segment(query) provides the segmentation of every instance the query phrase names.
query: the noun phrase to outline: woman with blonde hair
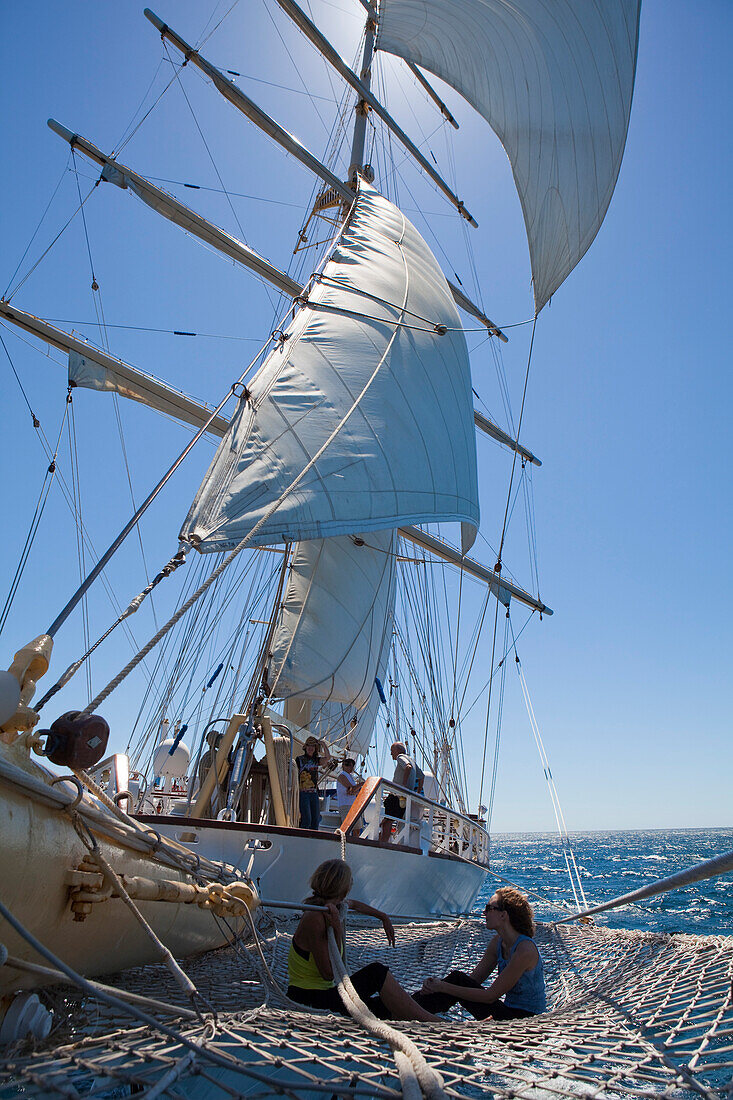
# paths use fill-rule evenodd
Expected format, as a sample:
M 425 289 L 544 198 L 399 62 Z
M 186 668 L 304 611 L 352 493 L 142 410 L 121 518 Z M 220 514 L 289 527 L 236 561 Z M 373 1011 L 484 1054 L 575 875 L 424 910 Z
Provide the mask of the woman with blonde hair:
M 305 900 L 305 904 L 324 907 L 326 912 L 305 910 L 293 937 L 288 956 L 289 998 L 307 1006 L 327 1010 L 344 1015 L 348 1015 L 335 985 L 328 949 L 328 929 L 332 927 L 340 953 L 344 956 L 344 935 L 340 906 L 345 903 L 350 910 L 381 919 L 389 945 L 394 946 L 396 936 L 388 915 L 354 899 L 346 899 L 352 884 L 352 874 L 348 864 L 338 858 L 320 864 L 310 879 L 311 895 Z M 434 1022 L 437 1018 L 411 998 L 383 963 L 374 962 L 351 975 L 351 981 L 361 999 L 377 1017 L 389 1019 L 415 1019 Z
M 542 958 L 533 940 L 535 927 L 532 909 L 526 897 L 513 887 L 502 887 L 496 891 L 484 909 L 486 928 L 495 933 L 481 959 L 470 975 L 454 969 L 442 979 L 430 978 L 425 981 L 422 990 L 412 995 L 417 1002 L 432 1012 L 445 1012 L 457 1002 L 478 1020 L 488 1019 L 505 1020 L 535 1015 L 546 1011 L 546 999 Z M 488 987 L 481 985 L 494 970 L 498 968 L 498 975 Z

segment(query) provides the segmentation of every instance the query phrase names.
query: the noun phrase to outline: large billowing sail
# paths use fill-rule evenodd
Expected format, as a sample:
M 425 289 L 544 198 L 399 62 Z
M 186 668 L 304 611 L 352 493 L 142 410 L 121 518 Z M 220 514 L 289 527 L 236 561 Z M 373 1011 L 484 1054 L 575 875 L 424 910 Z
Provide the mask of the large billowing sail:
M 510 160 L 523 211 L 529 241 L 536 309 L 540 310 L 586 252 L 601 226 L 618 177 L 628 127 L 636 63 L 640 0 L 381 0 L 377 47 L 421 66 L 445 80 L 479 111 L 497 133 Z
M 477 477 L 470 366 L 464 334 L 447 283 L 431 251 L 404 214 L 364 182 L 324 268 L 279 345 L 272 351 L 251 383 L 251 397 L 241 401 L 187 517 L 181 535 L 205 552 L 234 547 L 260 522 L 251 545 L 297 541 L 394 528 L 404 524 L 447 520 L 462 521 L 465 553 L 473 540 L 478 522 Z

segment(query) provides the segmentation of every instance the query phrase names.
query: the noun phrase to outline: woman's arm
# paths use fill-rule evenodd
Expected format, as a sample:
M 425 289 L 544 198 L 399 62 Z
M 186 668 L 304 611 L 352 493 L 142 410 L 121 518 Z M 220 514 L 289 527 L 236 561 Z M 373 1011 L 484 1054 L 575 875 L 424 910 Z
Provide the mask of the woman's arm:
M 498 959 L 498 952 L 499 936 L 494 936 L 485 952 L 470 975 L 476 982 L 483 983 L 491 972 L 495 969 Z
M 390 946 L 395 946 L 395 934 L 393 926 L 390 919 L 387 914 L 364 903 L 355 899 L 348 899 L 348 907 L 356 912 L 372 916 L 378 919 L 382 922 L 386 937 Z
M 493 971 L 497 964 L 498 954 L 499 936 L 494 936 L 483 955 L 469 976 L 478 983 L 483 983 L 489 974 Z M 458 988 L 437 978 L 429 978 L 424 980 L 423 991 L 428 992 L 435 992 L 439 991 L 449 992 L 449 984 L 451 992 Z

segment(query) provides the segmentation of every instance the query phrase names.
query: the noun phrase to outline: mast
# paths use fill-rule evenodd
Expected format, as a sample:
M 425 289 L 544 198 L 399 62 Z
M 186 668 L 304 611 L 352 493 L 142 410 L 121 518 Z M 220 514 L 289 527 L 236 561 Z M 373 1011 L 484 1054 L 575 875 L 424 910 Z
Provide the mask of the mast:
M 351 161 L 349 169 L 349 180 L 352 184 L 356 184 L 356 176 L 364 167 L 364 154 L 368 106 L 364 98 L 359 98 L 355 106 L 355 123 L 352 144 Z M 363 85 L 368 91 L 371 86 L 371 65 L 373 56 L 376 27 L 376 20 L 374 14 L 369 10 L 365 27 L 365 38 L 361 72 L 360 77 Z
M 10 322 L 69 355 L 70 359 L 75 355 L 81 360 L 97 364 L 106 374 L 105 384 L 100 384 L 101 389 L 109 389 L 159 410 L 185 423 L 191 424 L 219 437 L 225 434 L 229 422 L 227 418 L 213 414 L 211 409 L 148 374 L 142 372 L 93 345 L 51 325 L 40 318 L 8 304 L 5 299 L 0 299 L 0 318 Z M 70 384 L 79 385 L 75 380 L 70 369 Z
M 92 143 L 80 135 L 69 130 L 54 119 L 48 119 L 48 127 L 72 147 L 102 167 L 101 180 L 114 184 L 122 189 L 130 189 L 149 207 L 223 254 L 252 270 L 291 298 L 300 294 L 303 288 L 294 280 L 264 259 L 246 245 L 181 203 L 172 196 L 129 168 L 103 153 Z
M 488 584 L 494 594 L 505 606 L 509 606 L 510 599 L 513 598 L 543 615 L 553 615 L 552 609 L 496 571 L 489 569 L 456 549 L 443 540 L 415 526 L 403 526 L 398 530 L 401 536 L 439 558 L 456 566 L 466 573 Z
M 463 202 L 453 191 L 428 160 L 364 83 L 343 61 L 335 49 L 297 4 L 292 0 L 276 0 L 279 5 L 350 86 L 355 89 L 368 106 L 377 114 L 441 191 L 472 226 L 477 228 L 478 224 Z

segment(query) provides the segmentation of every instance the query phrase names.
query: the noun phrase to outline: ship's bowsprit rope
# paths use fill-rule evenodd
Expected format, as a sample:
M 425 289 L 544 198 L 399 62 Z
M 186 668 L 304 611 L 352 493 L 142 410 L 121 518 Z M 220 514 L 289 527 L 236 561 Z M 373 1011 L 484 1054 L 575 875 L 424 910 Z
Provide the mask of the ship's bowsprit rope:
M 446 1096 L 534 1100 L 563 1097 L 662 1097 L 673 1100 L 686 1096 L 730 1098 L 733 1079 L 733 938 L 616 931 L 593 926 L 541 925 L 536 936 L 545 960 L 551 1009 L 541 1016 L 513 1021 L 478 1023 L 454 1013 L 444 1024 L 398 1023 L 399 1030 L 417 1045 L 429 1068 L 441 1076 Z M 403 1090 L 389 1043 L 366 1033 L 355 1021 L 298 1009 L 277 996 L 265 1003 L 268 978 L 256 949 L 239 943 L 187 964 L 190 979 L 218 1012 L 218 1031 L 211 1036 L 181 1019 L 181 1046 L 151 1027 L 141 1027 L 95 1001 L 57 996 L 57 1025 L 45 1046 L 31 1053 L 16 1050 L 0 1066 L 0 1098 L 83 1095 L 92 1085 L 101 1096 L 125 1088 L 161 1096 L 212 1097 L 272 1094 L 275 1088 L 292 1097 L 398 1096 Z M 470 967 L 486 943 L 478 922 L 415 924 L 399 927 L 396 950 L 386 949 L 381 930 L 351 922 L 347 931 L 349 969 L 384 960 L 407 990 L 419 989 L 424 977 Z M 122 974 L 116 984 L 131 992 L 185 1005 L 184 995 L 164 968 L 145 967 Z M 260 919 L 260 945 L 273 981 L 285 987 L 291 926 Z M 192 1040 L 199 1044 L 195 1058 L 190 1057 Z

